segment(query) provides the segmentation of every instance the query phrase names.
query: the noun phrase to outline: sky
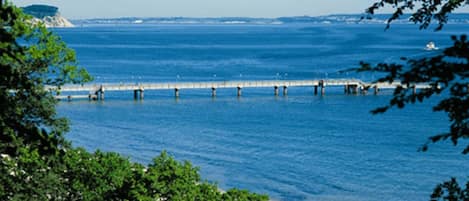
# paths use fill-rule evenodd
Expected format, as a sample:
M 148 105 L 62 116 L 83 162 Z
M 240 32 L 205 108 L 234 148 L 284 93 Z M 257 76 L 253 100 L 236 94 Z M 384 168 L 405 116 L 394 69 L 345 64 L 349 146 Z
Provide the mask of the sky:
M 53 5 L 59 7 L 59 11 L 64 17 L 72 19 L 104 18 L 127 17 L 264 17 L 301 16 L 305 15 L 312 16 L 336 14 L 363 13 L 366 8 L 378 0 L 274 0 L 11 0 L 16 6 L 24 6 L 34 4 L 42 4 Z M 389 9 L 385 9 L 384 12 L 389 12 Z M 469 13 L 469 8 L 464 11 Z
M 33 4 L 42 4 L 53 5 L 59 7 L 59 12 L 65 17 L 72 19 L 97 18 L 106 17 L 104 18 L 125 17 L 173 17 L 177 16 L 190 17 L 260 17 L 302 16 L 305 15 L 314 16 L 332 14 L 359 13 L 363 13 L 364 9 L 371 4 L 374 0 L 358 0 L 354 1 L 350 0 L 278 0 L 13 0 L 12 2 L 18 6 L 23 6 Z

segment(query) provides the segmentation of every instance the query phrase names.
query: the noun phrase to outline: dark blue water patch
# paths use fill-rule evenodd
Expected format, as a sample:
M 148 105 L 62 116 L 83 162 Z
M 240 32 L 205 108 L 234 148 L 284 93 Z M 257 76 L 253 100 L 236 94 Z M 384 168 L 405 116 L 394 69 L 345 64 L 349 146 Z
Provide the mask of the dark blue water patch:
M 122 31 L 115 28 L 101 34 L 93 34 L 96 28 L 88 28 L 74 32 L 66 32 L 64 37 L 71 46 L 76 48 L 80 60 L 96 77 L 109 79 L 126 81 L 134 77 L 151 76 L 158 80 L 157 76 L 168 77 L 174 77 L 178 74 L 190 75 L 197 74 L 193 77 L 207 76 L 218 74 L 228 79 L 241 74 L 253 76 L 260 75 L 274 75 L 279 72 L 289 72 L 293 74 L 298 71 L 317 73 L 327 71 L 332 72 L 357 66 L 360 61 L 376 62 L 381 61 L 391 61 L 404 55 L 417 55 L 422 53 L 422 48 L 428 38 L 420 37 L 416 40 L 412 38 L 414 34 L 409 35 L 410 41 L 401 41 L 400 37 L 392 37 L 394 33 L 385 32 L 380 29 L 356 26 L 348 26 L 316 27 L 324 33 L 319 35 L 308 34 L 297 30 L 298 27 L 228 27 L 198 26 L 190 27 L 183 31 L 180 27 L 169 26 L 136 28 L 124 27 Z M 80 41 L 73 40 L 75 35 L 82 33 L 89 37 L 80 36 Z M 108 72 L 113 68 L 120 68 L 120 72 Z M 139 37 L 134 36 L 133 29 L 138 29 Z M 410 32 L 411 28 L 406 27 L 402 30 Z M 305 76 L 292 77 L 300 79 Z M 153 38 L 149 38 L 152 34 L 156 34 Z M 409 44 L 417 44 L 410 47 Z

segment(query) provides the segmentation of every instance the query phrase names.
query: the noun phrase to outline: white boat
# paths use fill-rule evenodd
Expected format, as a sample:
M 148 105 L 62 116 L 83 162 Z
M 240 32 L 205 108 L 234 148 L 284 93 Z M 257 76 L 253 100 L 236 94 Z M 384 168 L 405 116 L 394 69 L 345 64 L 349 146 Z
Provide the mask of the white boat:
M 430 41 L 429 44 L 428 42 L 425 48 L 425 50 L 429 51 L 433 50 L 437 50 L 440 48 L 436 47 L 436 46 L 434 42 Z
M 143 20 L 136 20 L 132 22 L 135 24 L 139 24 L 143 23 Z

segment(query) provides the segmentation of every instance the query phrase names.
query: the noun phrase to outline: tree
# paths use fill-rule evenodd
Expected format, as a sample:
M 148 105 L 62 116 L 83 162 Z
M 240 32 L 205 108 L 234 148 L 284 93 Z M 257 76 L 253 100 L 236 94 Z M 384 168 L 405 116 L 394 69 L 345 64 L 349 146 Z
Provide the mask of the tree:
M 91 153 L 82 148 L 73 148 L 63 135 L 68 131 L 68 120 L 57 116 L 55 108 L 57 102 L 53 96 L 54 91 L 45 90 L 47 85 L 59 88 L 66 83 L 82 83 L 92 80 L 91 76 L 82 68 L 78 67 L 74 51 L 66 47 L 65 43 L 41 24 L 34 24 L 29 16 L 23 14 L 21 10 L 8 2 L 0 1 L 0 200 L 90 200 L 94 201 L 123 200 L 176 200 L 192 200 L 200 201 L 239 200 L 266 201 L 269 197 L 244 191 L 230 190 L 226 193 L 221 192 L 216 185 L 201 180 L 198 169 L 187 162 L 179 162 L 165 152 L 159 156 L 147 167 L 138 163 L 134 163 L 118 154 L 98 151 Z
M 18 144 L 28 145 L 41 151 L 51 153 L 55 151 L 53 147 L 64 143 L 62 134 L 69 129 L 65 119 L 56 117 L 55 106 L 56 101 L 50 92 L 45 90 L 44 85 L 54 85 L 59 87 L 67 83 L 81 83 L 91 80 L 90 75 L 82 68 L 77 67 L 74 51 L 66 47 L 65 43 L 61 41 L 59 37 L 48 31 L 43 25 L 30 23 L 31 18 L 23 14 L 20 9 L 12 6 L 7 2 L 1 2 L 0 31 L 1 36 L 0 41 L 0 72 L 2 76 L 0 80 L 0 116 L 2 133 L 1 139 L 10 142 L 6 147 L 4 143 L 0 149 L 4 155 L 16 156 Z
M 427 151 L 429 143 L 450 139 L 455 146 L 462 140 L 469 138 L 469 83 L 467 79 L 469 78 L 469 42 L 466 35 L 452 36 L 453 46 L 446 49 L 439 54 L 435 56 L 427 58 L 409 59 L 404 57 L 400 59 L 406 64 L 398 63 L 380 63 L 374 66 L 367 63 L 361 63 L 362 67 L 357 71 L 378 72 L 386 74 L 375 82 L 387 82 L 400 81 L 403 85 L 395 89 L 393 96 L 388 105 L 376 109 L 371 112 L 375 114 L 386 112 L 389 108 L 394 107 L 403 108 L 405 105 L 423 101 L 435 95 L 441 94 L 445 97 L 438 104 L 433 107 L 433 111 L 442 111 L 447 113 L 450 121 L 449 131 L 430 137 L 429 141 L 422 146 L 421 151 Z M 418 9 L 410 16 L 410 21 L 420 25 L 420 29 L 426 29 L 431 25 L 432 20 L 436 20 L 438 24 L 436 31 L 441 30 L 447 21 L 449 14 L 456 9 L 469 4 L 469 0 L 382 0 L 375 3 L 365 11 L 372 16 L 376 10 L 389 5 L 393 7 L 395 11 L 388 21 L 387 29 L 391 22 L 403 15 L 405 11 L 409 10 Z M 431 196 L 431 200 L 468 200 L 469 182 L 466 184 L 465 189 L 460 188 L 456 180 L 452 180 L 438 185 Z M 430 88 L 422 90 L 414 94 L 412 87 L 417 84 L 428 84 Z M 462 153 L 469 154 L 469 146 L 467 144 Z
M 45 200 L 49 197 L 57 194 L 60 189 L 60 176 L 53 171 L 47 171 L 52 167 L 60 167 L 59 156 L 64 149 L 68 147 L 68 143 L 64 140 L 63 135 L 68 129 L 67 119 L 58 118 L 55 111 L 56 101 L 50 92 L 44 89 L 44 85 L 51 85 L 60 86 L 66 83 L 79 83 L 91 80 L 89 74 L 82 68 L 77 67 L 74 52 L 66 47 L 59 37 L 53 34 L 40 24 L 32 24 L 29 16 L 24 15 L 20 9 L 13 6 L 7 2 L 0 1 L 0 152 L 2 159 L 0 169 L 0 200 L 23 200 L 36 199 Z
M 447 22 L 448 16 L 451 13 L 456 9 L 469 4 L 469 0 L 381 0 L 376 2 L 368 8 L 366 9 L 366 13 L 370 15 L 374 14 L 376 10 L 388 6 L 392 6 L 395 10 L 391 17 L 390 17 L 388 21 L 387 28 L 389 28 L 391 22 L 397 19 L 403 15 L 407 10 L 412 11 L 417 7 L 417 11 L 412 14 L 409 20 L 417 24 L 420 24 L 420 29 L 426 29 L 431 24 L 432 20 L 436 20 L 438 24 L 437 30 L 441 30 L 446 22 Z

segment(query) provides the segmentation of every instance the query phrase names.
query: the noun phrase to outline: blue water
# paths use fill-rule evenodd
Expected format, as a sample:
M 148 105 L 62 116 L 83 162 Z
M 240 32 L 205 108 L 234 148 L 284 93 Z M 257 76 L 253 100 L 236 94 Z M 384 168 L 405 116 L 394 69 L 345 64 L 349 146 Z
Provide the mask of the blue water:
M 434 186 L 452 176 L 465 179 L 469 163 L 466 157 L 460 154 L 462 147 L 452 147 L 449 142 L 432 145 L 429 152 L 416 152 L 429 136 L 448 130 L 448 121 L 444 113 L 432 113 L 431 106 L 436 100 L 375 116 L 368 111 L 386 103 L 390 98 L 391 91 L 385 91 L 380 95 L 343 95 L 343 88 L 327 88 L 326 96 L 314 96 L 311 87 L 291 87 L 287 97 L 273 97 L 273 89 L 244 89 L 242 97 L 236 98 L 236 89 L 218 89 L 216 98 L 211 98 L 208 90 L 182 90 L 180 99 L 173 98 L 173 91 L 145 91 L 145 101 L 134 101 L 131 92 L 107 92 L 105 102 L 76 101 L 59 103 L 59 114 L 69 118 L 72 124 L 71 131 L 67 136 L 75 146 L 119 152 L 137 162 L 148 163 L 164 149 L 180 160 L 188 160 L 200 167 L 203 178 L 218 183 L 221 188 L 245 188 L 260 193 L 266 193 L 274 200 L 413 200 L 427 200 Z M 452 44 L 448 36 L 464 31 L 464 25 L 450 25 L 442 32 L 420 31 L 413 25 L 395 25 L 385 33 L 383 25 L 338 25 L 246 25 L 242 26 L 204 25 L 161 25 L 85 27 L 55 30 L 77 53 L 80 64 L 96 77 L 96 82 L 178 82 L 200 80 L 306 79 L 351 77 L 369 80 L 378 75 L 371 74 L 338 73 L 339 70 L 356 67 L 361 60 L 373 62 L 398 60 L 400 56 L 409 55 L 414 58 L 435 54 L 422 49 L 432 39 L 440 48 Z

